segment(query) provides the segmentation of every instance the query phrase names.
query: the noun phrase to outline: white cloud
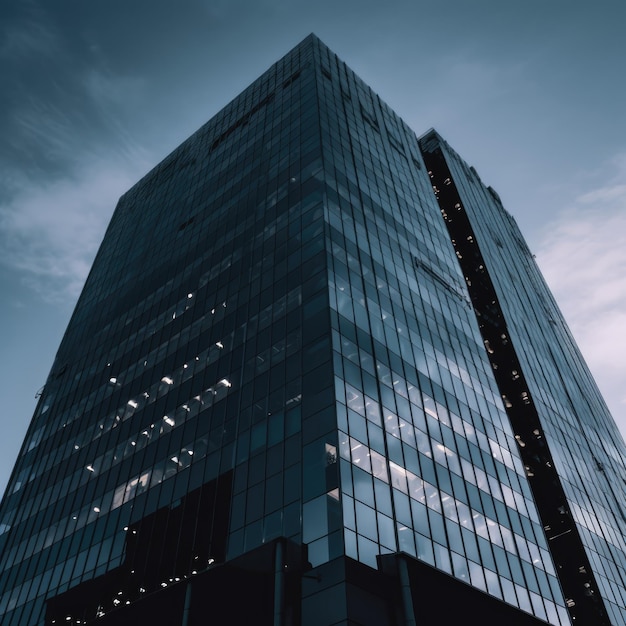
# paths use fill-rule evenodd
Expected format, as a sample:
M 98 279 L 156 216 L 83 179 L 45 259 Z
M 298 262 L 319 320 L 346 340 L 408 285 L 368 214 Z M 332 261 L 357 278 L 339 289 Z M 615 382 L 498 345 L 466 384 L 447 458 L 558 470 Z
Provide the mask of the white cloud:
M 551 288 L 621 430 L 626 436 L 626 362 L 624 354 L 626 348 L 626 159 L 620 156 L 612 164 L 617 173 L 603 186 L 592 189 L 580 195 L 572 208 L 562 212 L 549 224 L 538 250 L 538 260 L 545 277 Z
M 21 101 L 21 108 L 12 112 L 12 120 L 14 131 L 20 131 L 10 138 L 14 150 L 24 149 L 21 144 L 26 143 L 25 149 L 29 151 L 34 144 L 48 158 L 57 159 L 65 156 L 74 154 L 79 140 L 75 121 L 70 117 L 69 113 L 53 102 L 31 96 L 28 100 Z
M 75 300 L 81 289 L 110 217 L 120 195 L 128 189 L 147 169 L 144 160 L 136 160 L 131 166 L 125 158 L 105 162 L 95 160 L 85 163 L 70 176 L 47 182 L 23 184 L 9 201 L 0 206 L 0 263 L 19 273 L 21 280 L 47 301 L 56 302 Z
M 59 53 L 59 35 L 49 22 L 44 19 L 42 14 L 35 5 L 30 5 L 18 19 L 5 19 L 0 30 L 2 36 L 0 46 L 0 58 L 15 60 L 17 58 L 27 58 L 42 55 L 53 55 Z

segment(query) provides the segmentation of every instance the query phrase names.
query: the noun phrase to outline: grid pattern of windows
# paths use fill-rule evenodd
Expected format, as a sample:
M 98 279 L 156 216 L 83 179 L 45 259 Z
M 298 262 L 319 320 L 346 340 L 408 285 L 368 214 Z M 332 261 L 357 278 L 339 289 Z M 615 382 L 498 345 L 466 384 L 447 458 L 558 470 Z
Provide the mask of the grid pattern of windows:
M 340 499 L 346 554 L 375 568 L 377 555 L 403 551 L 550 623 L 569 623 L 567 611 L 525 473 L 465 287 L 465 281 L 429 181 L 415 136 L 341 61 L 321 51 L 319 89 L 329 264 L 329 285 L 337 415 L 340 489 L 330 488 L 310 503 L 311 515 L 334 520 L 335 501 Z M 330 544 L 318 539 L 309 545 L 309 557 L 314 564 L 327 558 Z
M 527 387 L 521 400 L 534 406 L 541 424 L 541 436 L 545 438 L 567 501 L 561 513 L 575 522 L 595 579 L 593 583 L 602 597 L 610 622 L 616 624 L 626 622 L 626 495 L 622 487 L 626 476 L 626 457 L 622 439 L 567 327 L 513 218 L 505 211 L 497 194 L 483 185 L 479 178 L 441 138 L 436 138 L 458 191 L 462 207 L 471 222 L 481 254 L 495 289 L 520 366 Z M 537 462 L 527 461 L 525 470 L 531 475 L 538 472 Z M 550 528 L 549 535 L 558 535 L 556 529 Z
M 309 36 L 193 135 L 120 199 L 47 381 L 0 509 L 0 613 L 3 626 L 29 626 L 45 622 L 46 600 L 87 583 L 99 599 L 87 615 L 48 615 L 48 620 L 90 619 L 282 537 L 306 545 L 312 567 L 346 556 L 374 569 L 379 555 L 403 552 L 497 599 L 557 626 L 572 623 L 529 477 L 532 473 L 507 413 L 508 403 L 493 369 L 456 243 L 451 236 L 416 135 L 377 96 L 314 36 Z M 600 588 L 616 624 L 624 622 L 624 495 L 613 487 L 625 472 L 620 438 L 511 218 L 459 157 L 446 147 L 446 157 L 482 244 L 535 403 Z M 594 415 L 593 425 L 579 407 Z
M 320 322 L 320 312 L 327 308 L 327 284 L 323 240 L 322 167 L 311 41 L 291 53 L 259 79 L 121 198 L 50 374 L 2 507 L 0 611 L 4 624 L 36 624 L 44 618 L 44 599 L 107 573 L 132 571 L 140 583 L 120 582 L 120 597 L 131 599 L 281 535 L 301 542 L 302 393 L 316 382 L 310 372 L 321 364 L 317 344 L 329 327 Z M 145 546 L 161 534 L 168 547 L 160 557 L 146 557 Z M 116 598 L 102 597 L 99 612 L 114 607 Z

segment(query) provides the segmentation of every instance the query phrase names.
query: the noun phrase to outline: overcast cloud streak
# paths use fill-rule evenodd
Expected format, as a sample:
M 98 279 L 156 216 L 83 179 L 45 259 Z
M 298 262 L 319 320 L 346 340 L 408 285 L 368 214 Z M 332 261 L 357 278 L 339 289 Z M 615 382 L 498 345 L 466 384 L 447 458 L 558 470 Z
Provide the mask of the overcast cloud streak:
M 47 302 L 72 303 L 76 300 L 118 198 L 158 159 L 136 145 L 123 114 L 127 98 L 137 98 L 142 86 L 141 79 L 128 75 L 112 74 L 97 47 L 82 40 L 82 54 L 76 54 L 76 47 L 80 47 L 81 33 L 64 30 L 56 18 L 35 2 L 26 2 L 24 10 L 2 20 L 0 58 L 6 69 L 12 89 L 5 91 L 0 127 L 3 138 L 0 160 L 0 263 Z
M 432 126 L 497 190 L 529 241 L 616 417 L 626 433 L 623 356 L 624 256 L 626 163 L 618 158 L 600 174 L 592 166 L 624 150 L 626 83 L 620 79 L 626 54 L 626 4 L 616 0 L 602 4 L 534 0 L 515 4 L 495 0 L 434 2 L 395 0 L 383 3 L 372 0 L 181 0 L 110 0 L 106 2 L 22 0 L 0 4 L 0 295 L 0 395 L 9 426 L 0 442 L 0 490 L 4 485 L 33 411 L 33 393 L 44 381 L 78 293 L 119 196 L 308 33 L 314 32 L 337 53 L 420 135 Z M 542 239 L 539 231 L 549 216 L 555 216 Z
M 539 264 L 564 314 L 590 368 L 596 375 L 602 392 L 622 431 L 626 433 L 626 421 L 622 418 L 626 412 L 626 360 L 623 355 L 626 344 L 626 154 L 620 154 L 604 169 L 604 173 L 613 171 L 606 183 L 581 194 L 572 208 L 561 212 L 557 218 L 546 226 L 544 237 L 537 252 Z
M 0 262 L 23 274 L 23 280 L 45 300 L 58 303 L 75 301 L 79 294 L 118 198 L 146 170 L 135 162 L 131 168 L 125 161 L 112 159 L 103 162 L 94 161 L 73 172 L 72 176 L 45 183 L 41 186 L 26 186 L 16 193 L 11 202 L 0 208 Z

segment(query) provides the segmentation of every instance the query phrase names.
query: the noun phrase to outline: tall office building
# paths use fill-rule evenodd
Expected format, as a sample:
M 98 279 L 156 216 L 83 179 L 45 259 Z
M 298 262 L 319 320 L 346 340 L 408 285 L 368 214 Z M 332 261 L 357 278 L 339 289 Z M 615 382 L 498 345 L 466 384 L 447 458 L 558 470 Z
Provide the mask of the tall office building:
M 70 624 L 303 624 L 495 624 L 626 624 L 625 446 L 518 229 L 498 198 L 433 130 L 420 138 L 312 34 L 279 61 L 121 198 L 57 354 L 3 500 L 0 515 L 0 611 L 3 626 Z

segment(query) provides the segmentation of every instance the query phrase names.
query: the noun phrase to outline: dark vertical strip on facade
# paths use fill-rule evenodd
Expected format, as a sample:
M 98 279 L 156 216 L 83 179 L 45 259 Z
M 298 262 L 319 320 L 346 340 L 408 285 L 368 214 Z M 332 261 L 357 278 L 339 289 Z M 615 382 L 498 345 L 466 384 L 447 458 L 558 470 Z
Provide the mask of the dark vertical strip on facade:
M 465 278 L 490 363 L 518 444 L 529 482 L 547 538 L 570 614 L 575 623 L 590 624 L 601 626 L 610 624 L 581 539 L 568 506 L 564 490 L 554 466 L 550 451 L 543 435 L 539 417 L 510 337 L 494 286 L 487 270 L 472 228 L 442 151 L 438 146 L 436 136 L 428 135 L 421 140 L 422 154 L 430 175 L 432 186 Z

